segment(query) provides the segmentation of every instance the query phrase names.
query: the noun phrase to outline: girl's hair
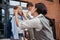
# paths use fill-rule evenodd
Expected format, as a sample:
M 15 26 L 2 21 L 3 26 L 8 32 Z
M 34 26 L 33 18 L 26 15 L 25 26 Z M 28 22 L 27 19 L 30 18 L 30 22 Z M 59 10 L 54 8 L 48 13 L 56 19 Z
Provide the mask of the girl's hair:
M 18 7 L 19 6 L 14 6 L 13 10 L 14 8 L 16 10 Z
M 17 10 L 16 9 L 21 5 L 17 5 L 16 7 L 15 5 L 13 9 Z

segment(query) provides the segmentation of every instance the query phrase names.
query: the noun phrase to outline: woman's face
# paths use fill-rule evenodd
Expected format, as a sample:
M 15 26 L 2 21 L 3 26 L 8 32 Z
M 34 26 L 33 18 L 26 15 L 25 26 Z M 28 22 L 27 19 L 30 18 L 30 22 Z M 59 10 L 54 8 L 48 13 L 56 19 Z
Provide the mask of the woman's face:
M 32 6 L 29 6 L 28 9 L 30 12 L 32 8 Z

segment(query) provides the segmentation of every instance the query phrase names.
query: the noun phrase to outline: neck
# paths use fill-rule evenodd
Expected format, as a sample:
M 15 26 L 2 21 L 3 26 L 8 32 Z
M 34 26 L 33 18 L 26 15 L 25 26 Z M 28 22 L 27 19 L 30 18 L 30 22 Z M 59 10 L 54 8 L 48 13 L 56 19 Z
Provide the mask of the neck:
M 33 16 L 35 17 L 39 15 L 38 14 L 36 11 Z

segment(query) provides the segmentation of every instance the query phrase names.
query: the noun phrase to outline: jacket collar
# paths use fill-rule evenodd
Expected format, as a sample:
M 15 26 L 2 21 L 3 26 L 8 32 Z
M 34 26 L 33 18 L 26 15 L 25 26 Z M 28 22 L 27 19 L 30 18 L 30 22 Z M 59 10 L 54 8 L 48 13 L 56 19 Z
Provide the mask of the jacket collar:
M 36 17 L 44 17 L 44 15 L 42 14 L 40 14 Z

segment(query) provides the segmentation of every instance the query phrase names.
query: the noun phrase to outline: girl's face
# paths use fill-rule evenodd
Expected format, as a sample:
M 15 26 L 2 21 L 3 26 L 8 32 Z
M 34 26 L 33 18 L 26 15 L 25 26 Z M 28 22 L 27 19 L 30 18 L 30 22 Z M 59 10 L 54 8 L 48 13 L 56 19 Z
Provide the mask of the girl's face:
M 22 16 L 23 15 L 22 8 L 21 6 L 18 6 L 18 14 Z

